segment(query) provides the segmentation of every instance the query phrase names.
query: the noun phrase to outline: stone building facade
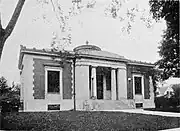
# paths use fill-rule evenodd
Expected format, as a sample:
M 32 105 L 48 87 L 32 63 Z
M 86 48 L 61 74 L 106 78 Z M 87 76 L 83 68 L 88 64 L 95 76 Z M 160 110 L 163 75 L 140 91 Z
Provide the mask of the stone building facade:
M 75 89 L 76 110 L 117 110 L 124 109 L 145 108 L 154 107 L 154 97 L 152 79 L 147 73 L 154 67 L 154 64 L 129 60 L 122 56 L 109 52 L 101 50 L 100 48 L 94 45 L 82 45 L 77 47 L 72 51 L 63 51 L 59 52 L 52 50 L 29 49 L 25 47 L 21 46 L 19 61 L 19 66 L 21 77 L 21 99 L 23 102 L 24 111 L 37 111 L 60 110 L 70 110 L 74 108 L 74 87 Z

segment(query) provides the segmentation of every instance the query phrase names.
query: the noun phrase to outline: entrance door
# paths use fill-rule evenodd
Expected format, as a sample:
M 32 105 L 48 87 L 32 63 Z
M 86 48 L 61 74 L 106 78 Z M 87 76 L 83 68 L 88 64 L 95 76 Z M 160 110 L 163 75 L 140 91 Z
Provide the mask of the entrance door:
M 144 79 L 143 75 L 133 75 L 133 93 L 135 101 L 135 104 L 138 105 L 137 107 L 139 107 L 139 105 L 142 105 L 143 106 L 144 92 Z
M 103 99 L 103 75 L 101 74 L 97 74 L 97 78 L 96 76 L 97 80 L 97 99 Z

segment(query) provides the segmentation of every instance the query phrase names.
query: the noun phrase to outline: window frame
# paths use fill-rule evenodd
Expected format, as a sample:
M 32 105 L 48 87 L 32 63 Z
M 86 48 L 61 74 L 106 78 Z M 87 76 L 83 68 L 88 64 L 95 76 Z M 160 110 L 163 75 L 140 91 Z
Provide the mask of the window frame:
M 62 68 L 60 67 L 50 67 L 46 66 L 45 69 L 45 93 L 46 95 L 50 94 L 54 94 L 57 95 L 55 94 L 63 96 L 62 95 L 63 92 L 62 91 L 63 88 L 62 87 L 63 84 L 61 83 L 63 82 L 62 79 Z M 48 82 L 47 84 L 48 80 L 48 71 L 59 71 L 59 88 L 60 86 L 59 92 L 55 93 L 57 92 L 52 93 L 54 92 L 48 92 Z
M 140 83 L 137 85 L 140 85 L 140 88 L 137 87 L 136 89 L 136 82 L 134 83 L 135 85 L 134 84 L 135 91 L 135 95 L 142 95 L 142 77 L 140 77 L 134 76 L 134 82 L 136 79 L 136 77 Z M 141 81 L 139 81 L 139 80 L 140 80 Z
M 143 96 L 144 99 L 144 76 L 141 74 L 133 74 L 133 95 L 134 99 L 136 95 L 139 96 L 137 95 Z M 142 94 L 135 94 L 135 77 L 141 77 L 141 84 L 142 90 Z
M 47 106 L 47 110 L 50 111 L 60 111 L 60 104 L 48 104 Z M 53 106 L 57 107 L 59 109 L 52 109 Z

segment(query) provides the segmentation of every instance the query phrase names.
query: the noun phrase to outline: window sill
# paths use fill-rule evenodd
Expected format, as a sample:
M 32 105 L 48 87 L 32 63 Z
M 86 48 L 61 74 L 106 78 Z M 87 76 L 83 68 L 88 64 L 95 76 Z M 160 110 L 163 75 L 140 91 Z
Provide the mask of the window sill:
M 51 94 L 49 95 L 55 94 L 60 95 L 60 93 L 47 93 L 48 95 Z
M 134 94 L 137 95 L 144 95 L 142 94 Z

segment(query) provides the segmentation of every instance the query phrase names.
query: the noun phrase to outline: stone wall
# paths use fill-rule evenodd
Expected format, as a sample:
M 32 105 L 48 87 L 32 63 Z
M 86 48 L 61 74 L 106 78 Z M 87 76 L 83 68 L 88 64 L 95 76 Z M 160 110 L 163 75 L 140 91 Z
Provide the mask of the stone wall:
M 34 64 L 33 57 L 30 55 L 25 55 L 23 59 L 22 66 L 23 64 L 23 68 L 22 70 L 21 77 L 20 75 L 22 82 L 21 80 L 22 84 L 21 83 L 23 91 L 23 95 L 22 93 L 23 96 L 21 97 L 23 100 L 23 108 L 24 110 L 28 110 L 27 103 L 28 105 L 28 101 L 33 100 L 33 92 L 34 94 L 33 89 L 33 62 Z
M 71 99 L 72 97 L 72 74 L 71 69 L 72 71 L 71 63 L 67 63 L 61 64 L 58 62 L 52 61 L 54 60 L 40 59 L 35 58 L 33 59 L 34 63 L 34 71 L 33 69 L 34 74 L 33 76 L 34 82 L 33 80 L 34 88 L 34 99 L 45 99 L 45 65 L 48 64 L 52 66 L 53 68 L 53 64 L 60 64 L 55 66 L 59 67 L 57 66 L 62 67 L 63 73 L 63 80 L 62 78 L 63 86 L 63 99 Z
M 82 100 L 89 99 L 90 95 L 89 97 L 89 66 L 87 65 L 78 65 L 77 67 L 76 65 L 75 72 L 75 82 L 76 98 L 78 100 Z
M 54 96 L 45 98 L 45 65 L 49 64 L 51 65 L 55 64 L 56 67 L 58 62 L 54 62 L 51 57 L 44 56 L 40 56 L 25 54 L 23 60 L 22 65 L 23 63 L 23 67 L 22 71 L 21 76 L 22 87 L 23 91 L 21 99 L 23 99 L 23 105 L 24 111 L 47 111 L 47 105 L 50 104 L 55 103 L 63 105 L 65 105 L 65 107 L 60 107 L 63 109 L 72 109 L 73 105 L 72 105 L 72 69 L 71 63 L 65 63 L 63 66 L 59 65 L 57 66 L 61 66 L 63 68 L 64 65 L 63 77 L 63 102 L 62 101 L 62 99 L 58 99 L 57 101 L 57 97 L 55 94 Z M 67 105 L 65 101 L 67 100 L 68 102 L 67 101 Z M 71 101 L 69 102 L 68 99 Z M 71 103 L 71 104 L 68 104 L 69 103 Z

